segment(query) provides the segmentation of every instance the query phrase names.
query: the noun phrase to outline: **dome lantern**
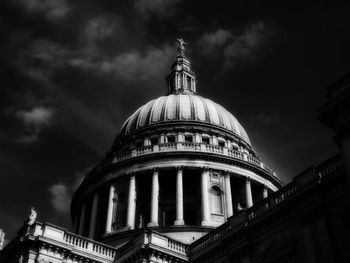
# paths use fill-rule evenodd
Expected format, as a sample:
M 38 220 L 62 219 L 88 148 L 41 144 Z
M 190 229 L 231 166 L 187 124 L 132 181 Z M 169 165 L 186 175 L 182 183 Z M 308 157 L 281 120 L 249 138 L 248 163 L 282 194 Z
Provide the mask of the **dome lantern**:
M 171 67 L 171 72 L 166 78 L 168 89 L 168 94 L 181 94 L 179 93 L 187 94 L 191 94 L 196 93 L 196 78 L 195 74 L 191 69 L 190 62 L 185 55 L 185 48 L 186 42 L 182 38 L 178 38 L 177 41 L 179 45 L 178 48 L 178 53 Z

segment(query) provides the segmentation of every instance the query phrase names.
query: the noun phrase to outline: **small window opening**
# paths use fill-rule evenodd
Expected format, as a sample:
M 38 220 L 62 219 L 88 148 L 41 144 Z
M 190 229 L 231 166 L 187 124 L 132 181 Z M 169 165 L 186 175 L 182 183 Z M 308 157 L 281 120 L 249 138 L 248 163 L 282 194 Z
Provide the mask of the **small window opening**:
M 168 136 L 167 137 L 167 142 L 170 143 L 175 143 L 175 136 L 174 135 L 170 135 Z
M 219 141 L 218 144 L 220 147 L 225 147 L 225 142 L 223 141 Z
M 210 142 L 209 137 L 202 137 L 202 143 L 207 144 L 211 143 Z
M 187 142 L 192 143 L 193 141 L 193 136 L 189 135 L 185 135 L 185 142 Z
M 187 77 L 187 85 L 188 89 L 191 89 L 191 79 L 188 75 Z
M 158 144 L 158 137 L 155 137 L 151 138 L 151 144 L 154 145 Z

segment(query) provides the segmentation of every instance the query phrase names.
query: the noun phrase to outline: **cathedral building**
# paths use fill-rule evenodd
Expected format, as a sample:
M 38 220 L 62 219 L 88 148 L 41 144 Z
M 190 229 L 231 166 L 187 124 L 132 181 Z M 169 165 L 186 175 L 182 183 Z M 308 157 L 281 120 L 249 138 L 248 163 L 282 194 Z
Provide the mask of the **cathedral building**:
M 15 238 L 0 253 L 0 262 L 29 262 L 61 263 L 96 262 L 102 263 L 161 262 L 235 262 L 239 263 L 270 262 L 350 262 L 349 248 L 350 242 L 349 184 L 350 180 L 349 111 L 349 76 L 329 88 L 329 103 L 320 109 L 318 118 L 325 124 L 334 129 L 341 153 L 295 177 L 291 183 L 284 185 L 254 149 L 245 130 L 236 118 L 222 106 L 199 95 L 196 76 L 185 53 L 185 41 L 178 39 L 179 44 L 178 53 L 166 78 L 167 94 L 150 101 L 138 109 L 125 121 L 106 156 L 86 177 L 75 193 L 71 205 L 73 232 L 51 224 L 36 221 L 35 209 Z

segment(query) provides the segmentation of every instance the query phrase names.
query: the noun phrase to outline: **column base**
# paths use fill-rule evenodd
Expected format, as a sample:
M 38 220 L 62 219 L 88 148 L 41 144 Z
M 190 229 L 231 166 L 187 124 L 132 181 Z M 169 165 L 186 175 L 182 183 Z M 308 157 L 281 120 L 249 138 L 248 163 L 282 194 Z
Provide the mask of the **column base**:
M 203 226 L 211 226 L 210 222 L 208 221 L 202 221 L 201 224 Z
M 175 220 L 174 223 L 174 225 L 179 226 L 180 225 L 184 225 L 185 224 L 184 220 Z
M 112 234 L 113 232 L 113 234 L 126 231 L 131 230 L 129 226 L 123 226 L 125 227 L 121 227 L 117 229 L 115 229 L 110 233 L 108 234 Z
M 149 222 L 147 225 L 147 227 L 156 227 L 160 225 L 156 222 Z
M 134 230 L 135 227 L 130 225 L 126 225 L 125 229 L 126 228 L 128 230 Z

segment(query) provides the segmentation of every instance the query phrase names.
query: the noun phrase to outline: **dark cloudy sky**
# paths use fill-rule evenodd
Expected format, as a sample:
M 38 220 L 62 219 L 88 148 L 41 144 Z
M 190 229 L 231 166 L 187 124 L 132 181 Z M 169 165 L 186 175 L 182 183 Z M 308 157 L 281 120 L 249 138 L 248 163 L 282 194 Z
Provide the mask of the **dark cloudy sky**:
M 38 211 L 40 221 L 47 221 L 70 228 L 69 209 L 71 194 L 83 175 L 99 161 L 110 146 L 122 123 L 136 108 L 149 100 L 165 93 L 164 78 L 176 53 L 175 40 L 180 35 L 188 42 L 188 53 L 199 82 L 199 93 L 223 105 L 237 117 L 246 129 L 254 146 L 265 162 L 275 169 L 284 183 L 309 166 L 319 163 L 337 151 L 332 139 L 332 133 L 315 119 L 315 111 L 325 100 L 325 88 L 350 69 L 349 4 L 332 1 L 303 1 L 302 5 L 295 1 L 232 1 L 138 0 L 98 0 L 2 0 L 0 6 L 0 57 L 0 74 L 1 78 L 0 99 L 0 225 L 11 239 L 26 217 L 28 208 L 33 205 Z

